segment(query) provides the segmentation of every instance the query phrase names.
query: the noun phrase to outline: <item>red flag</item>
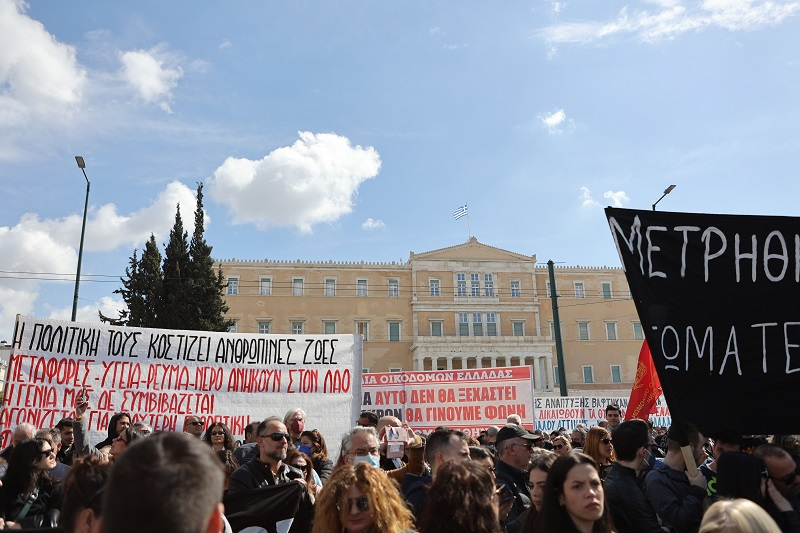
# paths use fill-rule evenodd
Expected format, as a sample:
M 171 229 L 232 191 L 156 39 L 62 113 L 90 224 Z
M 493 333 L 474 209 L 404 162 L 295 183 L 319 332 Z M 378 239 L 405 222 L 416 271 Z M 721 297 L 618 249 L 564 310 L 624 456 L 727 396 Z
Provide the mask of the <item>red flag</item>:
M 648 420 L 649 414 L 656 413 L 656 403 L 662 392 L 660 382 L 654 366 L 653 359 L 646 340 L 645 340 L 640 351 L 635 381 L 631 393 L 626 413 L 625 420 L 636 419 Z

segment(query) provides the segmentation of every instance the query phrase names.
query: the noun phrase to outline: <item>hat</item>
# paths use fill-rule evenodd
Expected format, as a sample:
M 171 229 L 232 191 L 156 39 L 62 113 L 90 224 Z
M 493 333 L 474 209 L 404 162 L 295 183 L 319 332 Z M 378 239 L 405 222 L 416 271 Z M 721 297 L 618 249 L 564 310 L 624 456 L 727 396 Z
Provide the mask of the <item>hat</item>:
M 500 429 L 496 437 L 495 446 L 497 446 L 504 440 L 515 438 L 521 438 L 532 441 L 538 440 L 536 436 L 532 435 L 523 428 L 517 425 L 509 424 Z

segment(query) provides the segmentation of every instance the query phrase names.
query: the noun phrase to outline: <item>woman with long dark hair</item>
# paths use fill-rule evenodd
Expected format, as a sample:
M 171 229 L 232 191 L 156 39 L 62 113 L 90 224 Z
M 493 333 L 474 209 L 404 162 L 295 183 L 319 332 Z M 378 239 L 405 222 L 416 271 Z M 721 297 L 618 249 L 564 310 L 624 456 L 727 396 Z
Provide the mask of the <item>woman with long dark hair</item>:
M 110 420 L 107 430 L 108 434 L 108 437 L 94 446 L 99 450 L 107 452 L 116 437 L 123 431 L 130 427 L 131 427 L 131 417 L 129 413 L 125 412 L 120 412 L 113 415 Z
M 236 442 L 232 434 L 229 429 L 224 423 L 218 421 L 212 423 L 205 432 L 202 438 L 203 441 L 210 445 L 215 452 L 225 450 L 235 451 L 236 447 Z
M 597 464 L 592 458 L 584 454 L 575 452 L 568 455 L 560 457 L 553 463 L 547 478 L 540 512 L 536 524 L 535 531 L 545 533 L 608 533 L 612 531 L 608 511 L 605 506 L 603 486 L 599 476 Z
M 310 431 L 302 431 L 300 439 L 301 445 L 299 449 L 312 459 L 313 467 L 323 484 L 329 478 L 334 466 L 333 462 L 328 456 L 328 452 L 325 440 L 318 430 L 315 429 Z
M 0 514 L 7 524 L 11 521 L 24 529 L 40 527 L 55 527 L 58 519 L 58 511 L 60 507 L 60 495 L 56 489 L 57 485 L 48 474 L 56 465 L 56 451 L 48 440 L 43 438 L 35 438 L 24 441 L 15 447 L 8 464 L 8 468 L 2 480 L 3 484 L 0 488 Z

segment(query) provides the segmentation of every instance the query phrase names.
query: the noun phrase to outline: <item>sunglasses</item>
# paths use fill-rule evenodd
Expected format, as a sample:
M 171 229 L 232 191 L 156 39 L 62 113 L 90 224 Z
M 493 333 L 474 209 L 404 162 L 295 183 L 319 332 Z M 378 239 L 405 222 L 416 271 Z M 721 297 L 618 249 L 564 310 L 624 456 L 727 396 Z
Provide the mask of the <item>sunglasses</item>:
M 531 450 L 533 446 L 533 443 L 513 443 L 510 445 L 515 446 L 520 446 L 524 447 L 529 450 Z
M 600 442 L 605 445 L 612 444 L 612 442 L 613 442 L 611 438 L 602 438 Z
M 797 472 L 793 472 L 781 478 L 772 478 L 781 482 L 786 485 L 792 485 L 795 481 L 797 476 Z
M 209 433 L 211 434 L 209 435 L 214 436 L 222 436 L 224 435 L 224 431 L 213 431 Z
M 553 446 L 553 449 L 557 450 L 561 450 L 566 445 L 562 444 L 557 444 Z
M 40 451 L 39 454 L 42 458 L 48 457 L 52 455 L 55 455 L 55 451 L 52 447 L 51 449 L 47 450 Z
M 277 432 L 275 433 L 267 434 L 263 435 L 259 435 L 259 438 L 269 438 L 275 442 L 279 442 L 284 439 L 288 442 L 292 441 L 291 440 L 291 435 L 284 433 Z
M 358 512 L 364 512 L 369 510 L 369 499 L 365 496 L 363 496 L 358 498 L 354 499 L 347 498 L 347 507 L 344 509 L 351 510 L 354 503 L 356 505 Z M 342 512 L 343 508 L 337 504 L 337 511 Z
M 308 465 L 292 465 L 304 472 L 307 472 L 308 470 Z
M 192 421 L 194 422 L 189 422 L 189 425 L 198 426 L 203 426 L 204 424 L 204 422 L 202 421 Z

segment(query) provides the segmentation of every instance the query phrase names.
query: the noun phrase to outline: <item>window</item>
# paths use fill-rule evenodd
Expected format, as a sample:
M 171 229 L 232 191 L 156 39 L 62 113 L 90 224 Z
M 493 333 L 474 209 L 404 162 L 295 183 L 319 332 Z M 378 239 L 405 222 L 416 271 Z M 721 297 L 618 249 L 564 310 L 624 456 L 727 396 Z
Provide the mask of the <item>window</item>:
M 400 367 L 390 367 L 389 370 L 389 372 L 393 372 L 397 373 L 398 372 L 402 372 L 402 368 Z
M 519 298 L 521 295 L 520 285 L 520 281 L 516 280 L 512 280 L 510 283 L 511 297 L 514 298 Z
M 550 281 L 545 281 L 546 294 L 546 298 L 551 298 L 551 290 Z
M 591 384 L 589 383 L 594 383 L 593 372 L 593 366 L 584 366 L 582 367 L 583 373 L 583 377 L 584 383 Z
M 268 277 L 261 277 L 259 284 L 259 293 L 263 296 L 267 296 L 271 295 L 272 283 L 272 278 Z
M 302 321 L 293 321 L 291 324 L 292 330 L 292 334 L 295 335 L 301 335 L 303 334 L 304 326 L 303 328 L 304 324 Z
M 620 383 L 622 382 L 621 377 L 621 367 L 618 365 L 611 365 L 611 382 L 614 383 Z
M 239 277 L 229 277 L 227 281 L 228 281 L 227 288 L 227 295 L 238 295 L 239 281 Z
M 524 336 L 524 322 L 519 321 L 515 321 L 513 322 L 512 323 L 512 335 L 515 336 Z
M 612 298 L 612 294 L 611 283 L 609 282 L 603 282 L 601 285 L 602 298 L 605 299 L 610 299 Z
M 399 295 L 399 280 L 395 279 L 389 279 L 388 282 L 389 293 L 389 297 L 398 297 Z
M 304 278 L 294 278 L 292 284 L 293 296 L 302 296 L 304 292 Z
M 578 322 L 578 340 L 589 340 L 589 322 Z
M 325 281 L 324 296 L 335 296 L 336 290 L 336 280 L 333 278 L 326 278 Z
M 493 286 L 493 274 L 484 274 L 484 293 L 485 297 L 494 297 Z
M 487 336 L 497 336 L 496 314 L 492 312 L 486 314 L 487 330 Z
M 431 336 L 441 337 L 443 333 L 443 325 L 442 321 L 431 321 L 430 326 Z
M 550 336 L 553 340 L 555 337 L 555 332 L 554 323 L 551 321 L 549 321 L 549 328 Z M 559 328 L 559 332 L 561 335 L 562 341 L 563 339 L 563 323 L 561 323 Z
M 574 286 L 575 296 L 577 298 L 585 298 L 585 292 L 584 283 L 582 282 L 574 282 Z
M 459 336 L 469 336 L 469 332 L 468 313 L 459 313 Z
M 559 367 L 554 365 L 553 369 L 554 375 L 554 384 L 556 385 L 560 385 L 559 371 Z
M 644 340 L 643 328 L 640 322 L 633 322 L 633 336 L 635 340 Z
M 238 329 L 238 321 L 234 321 L 232 325 L 229 326 L 228 332 L 231 333 L 237 333 Z
M 356 333 L 362 335 L 364 343 L 369 340 L 369 322 L 356 322 Z
M 258 324 L 258 333 L 261 334 L 270 334 L 271 330 L 271 322 L 269 321 L 259 321 Z
M 430 280 L 429 281 L 429 288 L 430 296 L 440 296 L 440 281 L 437 279 L 432 279 Z
M 483 332 L 482 313 L 473 313 L 473 336 L 483 336 Z
M 457 296 L 463 297 L 466 296 L 466 275 L 463 273 L 459 273 L 457 276 Z
M 359 296 L 363 296 L 361 297 L 367 296 L 367 280 L 365 279 L 358 279 L 356 285 L 356 295 Z
M 480 297 L 480 287 L 479 274 L 471 274 L 471 296 L 475 296 Z
M 389 322 L 388 326 L 389 328 L 389 341 L 394 342 L 400 341 L 400 322 Z
M 327 334 L 335 334 L 336 332 L 336 322 L 334 321 L 324 321 L 324 333 Z
M 617 324 L 614 322 L 605 322 L 606 330 L 607 340 L 617 340 Z

